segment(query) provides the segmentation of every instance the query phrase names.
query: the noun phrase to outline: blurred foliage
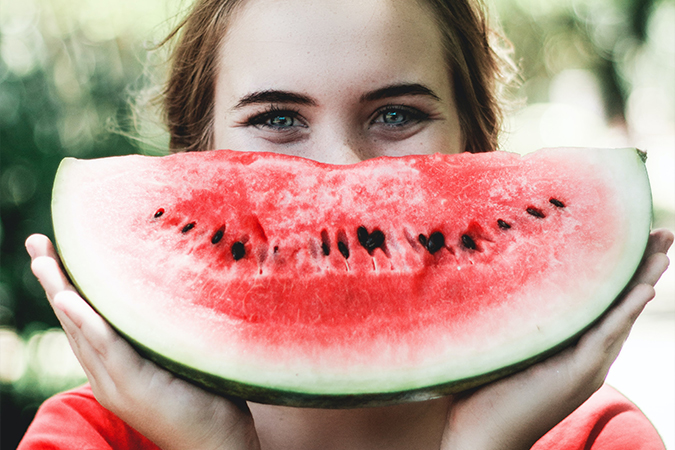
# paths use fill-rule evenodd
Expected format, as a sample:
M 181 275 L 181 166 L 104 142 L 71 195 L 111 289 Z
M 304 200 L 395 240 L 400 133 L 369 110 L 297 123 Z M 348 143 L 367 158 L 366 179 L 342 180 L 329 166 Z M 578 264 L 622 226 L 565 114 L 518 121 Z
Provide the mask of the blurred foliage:
M 505 34 L 514 46 L 516 60 L 520 64 L 522 79 L 526 80 L 524 93 L 529 103 L 547 101 L 551 79 L 563 70 L 576 69 L 590 70 L 600 83 L 606 117 L 611 121 L 616 120 L 625 122 L 626 102 L 631 89 L 631 81 L 626 71 L 636 50 L 646 43 L 648 23 L 651 15 L 663 1 L 655 0 L 579 0 L 561 1 L 519 0 L 497 0 L 496 5 Z
M 0 448 L 14 448 L 39 405 L 47 396 L 83 381 L 81 372 L 52 367 L 61 363 L 43 355 L 56 354 L 68 346 L 50 331 L 58 323 L 44 298 L 44 294 L 31 273 L 23 243 L 27 236 L 37 232 L 52 235 L 50 212 L 51 183 L 60 160 L 66 156 L 90 158 L 139 152 L 139 145 L 127 137 L 137 131 L 131 125 L 130 98 L 146 84 L 147 52 L 144 44 L 168 16 L 172 6 L 158 0 L 138 2 L 130 0 L 107 3 L 95 0 L 69 2 L 54 0 L 23 0 L 19 2 L 4 2 L 0 12 L 0 258 L 0 343 L 3 353 L 0 362 L 0 385 L 2 424 Z M 602 87 L 605 111 L 609 120 L 625 122 L 626 103 L 631 90 L 631 79 L 626 75 L 627 61 L 646 40 L 649 18 L 663 0 L 612 0 L 590 1 L 554 0 L 494 0 L 507 37 L 513 42 L 523 73 L 523 92 L 531 102 L 546 101 L 551 81 L 556 74 L 567 68 L 583 68 L 595 74 Z M 9 360 L 10 351 L 22 356 Z
M 132 93 L 143 85 L 146 54 L 143 41 L 148 37 L 131 33 L 119 34 L 107 23 L 85 19 L 83 15 L 91 4 L 62 4 L 46 1 L 3 2 L 0 41 L 0 218 L 0 331 L 12 330 L 21 338 L 17 341 L 8 333 L 3 334 L 0 361 L 3 378 L 0 385 L 2 424 L 0 447 L 10 449 L 15 447 L 39 405 L 47 396 L 83 381 L 82 371 L 63 366 L 63 362 L 47 356 L 61 353 L 68 344 L 47 330 L 60 326 L 44 297 L 44 293 L 30 271 L 29 261 L 23 243 L 28 235 L 38 232 L 52 237 L 50 209 L 51 185 L 59 163 L 64 156 L 89 158 L 136 153 L 140 149 L 124 134 L 135 132 L 130 126 L 130 101 Z M 21 354 L 13 350 L 17 345 L 24 350 L 24 357 L 8 360 L 10 355 Z M 132 26 L 133 15 L 127 19 Z

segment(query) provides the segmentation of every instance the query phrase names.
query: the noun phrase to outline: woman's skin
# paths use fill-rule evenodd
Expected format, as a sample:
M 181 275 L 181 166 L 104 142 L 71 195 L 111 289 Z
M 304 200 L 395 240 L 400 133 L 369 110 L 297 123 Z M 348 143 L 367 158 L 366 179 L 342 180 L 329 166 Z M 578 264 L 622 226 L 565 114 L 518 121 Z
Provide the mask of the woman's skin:
M 214 116 L 214 147 L 285 153 L 336 164 L 351 163 L 381 155 L 395 156 L 440 152 L 457 154 L 462 148 L 460 127 L 440 32 L 431 15 L 413 2 L 371 1 L 349 0 L 336 3 L 308 0 L 285 2 L 258 0 L 245 3 L 244 8 L 235 14 L 221 48 L 215 95 Z M 276 117 L 280 127 L 270 121 Z
M 668 230 L 652 231 L 643 261 L 629 291 L 603 319 L 570 348 L 522 372 L 462 395 L 425 402 L 355 410 L 318 410 L 235 403 L 196 388 L 141 358 L 76 292 L 63 273 L 51 243 L 45 236 L 33 235 L 26 242 L 34 273 L 40 280 L 100 403 L 164 449 L 369 449 L 527 449 L 600 387 L 639 313 L 654 295 L 653 287 L 668 265 L 667 251 L 674 238 Z M 380 0 L 347 0 L 328 2 L 321 0 L 249 0 L 235 14 L 221 49 L 215 98 L 214 147 L 285 153 L 337 164 L 350 163 L 377 156 L 461 151 L 462 142 L 453 94 L 438 31 L 430 15 L 415 2 Z

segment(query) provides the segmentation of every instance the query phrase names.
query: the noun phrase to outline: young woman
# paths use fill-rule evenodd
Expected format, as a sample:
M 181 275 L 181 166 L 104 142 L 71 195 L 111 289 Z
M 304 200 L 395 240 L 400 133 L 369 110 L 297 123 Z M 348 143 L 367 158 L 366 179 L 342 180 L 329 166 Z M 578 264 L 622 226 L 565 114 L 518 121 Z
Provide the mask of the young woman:
M 493 150 L 496 145 L 500 116 L 496 89 L 499 61 L 489 44 L 491 35 L 479 6 L 470 0 L 437 1 L 349 0 L 201 0 L 183 25 L 166 94 L 166 110 L 173 151 L 221 148 L 285 153 L 342 165 L 382 155 Z M 355 410 L 315 410 L 240 403 L 207 393 L 173 376 L 138 356 L 79 296 L 63 274 L 51 243 L 43 236 L 31 236 L 26 243 L 36 273 L 91 384 L 49 400 L 40 411 L 19 448 L 149 448 L 176 449 L 486 449 L 664 448 L 659 438 L 644 416 L 618 393 L 601 386 L 635 319 L 654 294 L 653 286 L 669 263 L 665 254 L 674 237 L 668 231 L 654 231 L 631 289 L 610 313 L 569 349 L 520 373 L 468 393 L 425 402 Z

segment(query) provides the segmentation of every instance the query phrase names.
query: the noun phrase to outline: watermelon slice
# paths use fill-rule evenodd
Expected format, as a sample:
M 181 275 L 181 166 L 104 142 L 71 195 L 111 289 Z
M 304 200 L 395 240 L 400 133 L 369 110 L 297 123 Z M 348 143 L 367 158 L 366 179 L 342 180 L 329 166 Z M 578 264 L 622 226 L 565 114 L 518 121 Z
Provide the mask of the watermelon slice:
M 520 369 L 565 346 L 598 318 L 627 285 L 645 250 L 651 219 L 650 189 L 642 156 L 636 149 L 564 149 L 543 149 L 524 157 L 506 153 L 382 157 L 353 165 L 335 166 L 277 154 L 224 151 L 179 154 L 163 157 L 128 156 L 86 161 L 64 158 L 55 179 L 52 208 L 56 240 L 65 267 L 85 299 L 141 352 L 175 373 L 213 391 L 260 402 L 299 406 L 350 407 L 426 399 L 472 387 Z

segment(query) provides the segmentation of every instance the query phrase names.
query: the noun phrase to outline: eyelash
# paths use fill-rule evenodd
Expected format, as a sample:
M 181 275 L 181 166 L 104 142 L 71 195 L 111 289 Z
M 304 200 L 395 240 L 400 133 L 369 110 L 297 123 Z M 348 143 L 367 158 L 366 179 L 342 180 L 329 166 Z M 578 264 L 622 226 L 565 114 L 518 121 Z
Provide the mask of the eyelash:
M 400 124 L 388 124 L 383 122 L 384 126 L 395 128 L 411 124 L 410 121 L 416 122 L 422 122 L 430 119 L 430 114 L 424 112 L 416 108 L 402 105 L 390 104 L 382 107 L 375 112 L 375 118 L 370 123 L 371 125 L 377 123 L 376 121 L 387 113 L 392 112 L 405 114 L 408 119 L 406 123 Z
M 302 128 L 307 126 L 300 120 L 298 118 L 300 114 L 299 110 L 288 108 L 281 108 L 275 105 L 270 105 L 262 112 L 250 117 L 245 121 L 245 125 L 276 129 L 280 129 L 283 128 L 272 125 L 266 123 L 266 122 L 276 117 L 286 116 L 291 117 L 295 120 L 302 123 Z
M 281 130 L 285 128 L 266 123 L 273 118 L 286 116 L 291 117 L 296 121 L 300 123 L 300 127 L 306 128 L 308 126 L 298 117 L 301 117 L 299 110 L 290 108 L 282 108 L 275 105 L 270 105 L 262 112 L 252 116 L 243 123 L 247 126 L 251 126 Z M 429 120 L 430 114 L 424 112 L 418 109 L 402 105 L 390 104 L 380 108 L 374 113 L 374 117 L 370 122 L 370 126 L 378 123 L 378 119 L 390 112 L 401 113 L 405 114 L 407 118 L 406 122 L 400 124 L 380 122 L 383 126 L 390 128 L 397 128 L 409 125 L 411 121 L 417 123 Z

